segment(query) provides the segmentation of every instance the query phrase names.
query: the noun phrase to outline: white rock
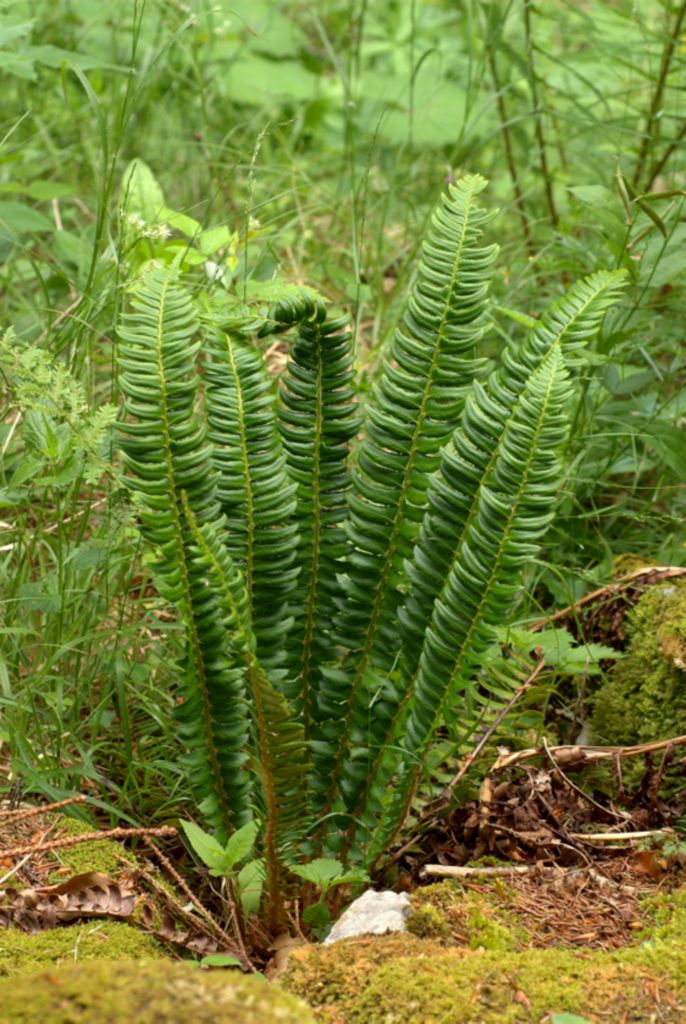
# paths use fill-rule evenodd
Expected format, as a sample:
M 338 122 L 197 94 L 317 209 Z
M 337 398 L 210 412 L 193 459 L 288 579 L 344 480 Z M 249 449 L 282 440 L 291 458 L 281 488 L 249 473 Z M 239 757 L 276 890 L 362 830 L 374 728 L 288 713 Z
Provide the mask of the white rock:
M 373 890 L 368 890 L 353 902 L 334 925 L 323 944 L 329 944 L 347 938 L 365 935 L 378 935 L 394 932 L 402 932 L 406 930 L 405 920 L 411 908 L 409 896 L 405 893 L 397 893 L 390 891 L 377 892 Z

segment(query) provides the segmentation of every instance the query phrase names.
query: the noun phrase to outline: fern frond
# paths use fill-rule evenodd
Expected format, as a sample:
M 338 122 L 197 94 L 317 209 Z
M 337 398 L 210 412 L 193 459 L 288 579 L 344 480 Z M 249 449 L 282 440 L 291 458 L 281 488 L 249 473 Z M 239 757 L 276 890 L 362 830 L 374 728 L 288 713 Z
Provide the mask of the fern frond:
M 131 312 L 125 315 L 119 331 L 118 350 L 121 388 L 126 397 L 121 444 L 128 485 L 136 493 L 142 532 L 158 551 L 155 565 L 157 585 L 162 596 L 178 604 L 187 629 L 188 647 L 182 673 L 185 697 L 180 713 L 182 736 L 190 752 L 186 760 L 195 790 L 210 823 L 226 835 L 252 817 L 248 777 L 243 768 L 248 736 L 248 722 L 241 668 L 237 669 L 224 647 L 226 636 L 239 625 L 232 613 L 220 602 L 214 589 L 206 586 L 205 569 L 189 546 L 189 521 L 183 505 L 190 509 L 198 523 L 214 522 L 219 516 L 210 448 L 206 443 L 204 427 L 195 410 L 198 388 L 195 360 L 198 348 L 194 338 L 198 325 L 190 299 L 177 285 L 174 269 L 151 271 L 133 297 Z
M 548 308 L 520 347 L 506 353 L 502 364 L 483 386 L 476 381 L 465 405 L 461 425 L 441 454 L 440 471 L 432 477 L 428 493 L 428 507 L 412 557 L 405 565 L 410 590 L 398 611 L 401 681 L 412 679 L 417 668 L 422 642 L 431 619 L 434 603 L 446 585 L 449 572 L 478 513 L 481 496 L 491 485 L 512 421 L 518 412 L 527 380 L 558 346 L 564 355 L 575 357 L 580 347 L 594 336 L 609 306 L 616 301 L 626 279 L 623 271 L 600 271 L 579 282 Z M 389 743 L 408 696 L 406 687 L 385 679 L 371 715 L 365 707 L 358 706 L 350 736 L 355 755 L 343 765 L 341 785 L 350 809 L 355 810 L 373 787 L 385 747 Z
M 393 791 L 372 844 L 372 858 L 380 856 L 405 819 L 436 726 L 448 702 L 454 703 L 467 688 L 493 638 L 495 627 L 504 621 L 519 585 L 522 566 L 536 554 L 539 542 L 552 517 L 553 499 L 561 476 L 556 451 L 565 437 L 564 402 L 571 393 L 559 343 L 529 378 L 509 422 L 487 487 L 481 488 L 476 511 L 450 567 L 446 582 L 435 602 L 413 682 L 411 707 L 403 726 L 404 761 L 394 780 Z M 450 458 L 451 476 L 441 480 L 445 505 L 459 504 L 464 487 L 469 487 L 473 467 L 458 458 Z M 473 403 L 483 428 L 489 426 L 492 404 L 482 387 L 475 389 Z M 441 573 L 440 557 L 424 551 L 431 572 Z
M 295 486 L 289 480 L 285 466 L 285 457 L 276 424 L 274 392 L 262 359 L 248 344 L 228 334 L 215 332 L 208 334 L 204 347 L 207 359 L 204 373 L 208 436 L 212 444 L 212 461 L 217 474 L 217 496 L 227 520 L 227 548 L 233 560 L 243 571 L 248 597 L 248 618 L 257 641 L 257 655 L 267 668 L 283 664 L 285 640 L 290 634 L 292 623 L 287 614 L 287 605 L 298 571 L 296 561 L 297 527 L 293 519 L 295 508 Z
M 366 435 L 359 446 L 353 476 L 348 530 L 352 543 L 343 608 L 335 629 L 335 638 L 349 650 L 345 671 L 327 672 L 319 692 L 329 714 L 325 739 L 320 745 L 314 761 L 329 803 L 337 778 L 352 709 L 363 703 L 369 669 L 377 665 L 387 669 L 393 654 L 393 625 L 398 598 L 397 586 L 403 575 L 403 558 L 409 554 L 424 510 L 429 476 L 438 464 L 438 453 L 457 424 L 469 384 L 483 363 L 475 358 L 474 348 L 486 329 L 483 313 L 496 246 L 479 246 L 480 235 L 491 216 L 475 200 L 487 184 L 480 176 L 468 176 L 451 188 L 435 212 L 402 324 L 396 329 L 380 380 L 366 412 Z
M 280 427 L 290 475 L 297 485 L 298 563 L 301 571 L 291 596 L 295 622 L 288 639 L 298 686 L 289 696 L 302 716 L 308 737 L 312 721 L 320 718 L 318 665 L 331 657 L 330 629 L 340 589 L 338 578 L 349 545 L 342 525 L 347 515 L 346 498 L 350 480 L 347 465 L 350 441 L 359 427 L 353 380 L 351 337 L 345 318 L 327 320 L 324 305 L 319 302 L 306 318 L 300 319 L 280 390 Z M 280 305 L 270 315 L 285 328 L 302 309 Z
M 596 334 L 609 307 L 616 301 L 627 279 L 624 271 L 600 271 L 574 284 L 567 293 L 549 307 L 520 347 L 506 350 L 500 366 L 480 390 L 477 384 L 466 403 L 461 426 L 442 455 L 440 474 L 433 478 L 428 497 L 429 509 L 420 532 L 420 539 L 406 568 L 411 590 L 399 612 L 405 672 L 411 675 L 414 671 L 422 637 L 429 623 L 434 602 L 445 583 L 448 571 L 476 514 L 481 490 L 489 486 L 505 438 L 508 425 L 528 378 L 548 357 L 555 347 L 559 345 L 566 360 L 575 357 L 580 347 Z M 456 472 L 460 481 L 459 492 L 443 483 L 454 478 Z
M 225 612 L 229 650 L 232 644 L 240 646 L 241 674 L 247 686 L 254 734 L 255 774 L 259 778 L 261 792 L 257 794 L 264 826 L 263 844 L 266 869 L 266 887 L 272 927 L 282 924 L 278 919 L 282 890 L 281 875 L 284 856 L 304 831 L 303 798 L 307 760 L 303 726 L 291 712 L 284 696 L 276 690 L 254 653 L 254 638 L 242 630 L 244 605 L 249 602 L 243 582 L 226 550 L 224 539 L 213 524 L 198 525 L 184 495 L 184 505 L 195 553 L 193 562 L 206 570 L 205 589 L 211 596 L 206 601 L 219 601 Z M 235 708 L 228 704 L 217 710 L 218 726 L 223 722 L 227 740 L 236 729 Z M 216 652 L 218 660 L 222 657 L 221 649 Z M 207 618 L 216 623 L 216 616 Z

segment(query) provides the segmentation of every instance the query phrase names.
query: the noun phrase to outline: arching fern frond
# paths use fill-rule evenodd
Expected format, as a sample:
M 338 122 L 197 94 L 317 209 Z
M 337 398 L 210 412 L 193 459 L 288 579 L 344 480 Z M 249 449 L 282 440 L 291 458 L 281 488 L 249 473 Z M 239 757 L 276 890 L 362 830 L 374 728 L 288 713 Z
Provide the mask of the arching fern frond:
M 436 599 L 445 589 L 451 568 L 478 513 L 482 494 L 491 486 L 512 424 L 519 412 L 528 379 L 559 347 L 563 354 L 575 356 L 581 346 L 594 336 L 609 306 L 616 301 L 625 281 L 624 271 L 601 271 L 577 283 L 547 309 L 520 347 L 507 352 L 502 364 L 482 386 L 476 381 L 466 401 L 461 424 L 441 454 L 440 471 L 432 477 L 428 492 L 428 507 L 412 557 L 405 563 L 410 590 L 398 611 L 400 658 L 399 672 L 403 680 L 413 679 Z M 356 754 L 344 764 L 341 785 L 351 810 L 356 808 L 374 785 L 379 765 L 407 699 L 408 689 L 386 681 L 375 702 L 372 716 L 363 706 L 357 708 L 351 741 Z
M 332 656 L 329 632 L 340 594 L 339 575 L 349 545 L 343 527 L 347 514 L 346 502 L 349 479 L 347 464 L 350 441 L 359 426 L 353 380 L 351 338 L 346 318 L 326 319 L 324 304 L 304 308 L 308 316 L 300 320 L 303 309 L 282 304 L 270 313 L 285 329 L 298 314 L 299 322 L 280 390 L 280 427 L 290 475 L 297 485 L 298 561 L 300 572 L 291 596 L 295 623 L 288 640 L 298 684 L 290 696 L 302 717 L 308 737 L 313 723 L 323 716 L 319 697 L 319 666 Z
M 574 284 L 567 293 L 549 307 L 521 345 L 506 350 L 500 366 L 480 390 L 476 387 L 466 404 L 461 425 L 441 458 L 441 473 L 432 479 L 428 497 L 428 509 L 412 559 L 405 565 L 412 589 L 399 611 L 406 674 L 412 675 L 420 649 L 418 645 L 429 623 L 434 602 L 444 585 L 451 564 L 477 512 L 481 490 L 489 486 L 506 434 L 506 430 L 528 378 L 549 356 L 558 345 L 566 359 L 575 356 L 581 346 L 596 334 L 607 310 L 616 301 L 626 281 L 624 271 L 600 271 Z M 451 487 L 446 495 L 444 480 L 451 478 L 455 464 L 460 478 L 460 492 Z
M 214 600 L 224 609 L 229 642 L 240 646 L 241 663 L 248 696 L 252 723 L 254 772 L 260 783 L 260 789 L 255 795 L 260 806 L 259 815 L 264 823 L 263 846 L 266 869 L 266 888 L 270 922 L 273 927 L 281 926 L 282 865 L 305 828 L 306 818 L 303 812 L 303 793 L 307 763 L 303 726 L 288 707 L 285 697 L 273 685 L 253 650 L 254 638 L 243 630 L 240 624 L 243 620 L 241 605 L 247 604 L 247 596 L 241 579 L 215 526 L 211 522 L 199 527 L 184 494 L 184 506 L 193 543 L 193 564 L 205 569 L 205 579 L 205 605 Z M 244 708 L 226 703 L 220 710 L 218 725 L 223 725 L 227 740 L 239 729 L 238 717 Z M 209 608 L 207 615 L 208 625 L 217 624 L 217 619 Z M 196 609 L 202 609 L 202 595 L 196 595 Z M 222 656 L 221 651 L 216 651 L 219 660 Z
M 567 375 L 559 345 L 555 345 L 540 367 L 530 376 L 514 411 L 498 455 L 489 486 L 481 490 L 477 511 L 452 562 L 445 586 L 434 605 L 430 624 L 424 639 L 412 689 L 411 707 L 403 726 L 404 761 L 394 780 L 393 791 L 372 845 L 372 857 L 379 856 L 403 822 L 423 766 L 428 747 L 447 702 L 454 703 L 469 684 L 493 638 L 495 627 L 505 619 L 519 584 L 522 566 L 536 554 L 537 546 L 552 517 L 553 498 L 561 476 L 556 452 L 565 437 L 564 403 L 570 393 Z M 455 458 L 451 478 L 443 482 L 444 500 L 459 503 L 463 486 L 469 486 L 471 466 Z M 484 426 L 490 420 L 491 404 L 482 388 L 478 387 L 473 396 Z M 440 561 L 429 556 L 432 572 L 441 572 Z
M 205 570 L 192 549 L 187 507 L 200 524 L 217 521 L 219 514 L 210 449 L 205 440 L 204 427 L 195 410 L 199 384 L 195 369 L 197 320 L 186 292 L 177 286 L 174 270 L 157 270 L 147 275 L 133 297 L 131 311 L 125 315 L 118 336 L 118 363 L 121 371 L 120 384 L 126 400 L 120 431 L 128 484 L 137 497 L 142 531 L 157 550 L 156 579 L 161 595 L 179 605 L 189 639 L 182 672 L 185 697 L 180 713 L 182 738 L 190 751 L 187 761 L 191 778 L 208 820 L 225 835 L 251 817 L 249 778 L 243 769 L 249 733 L 242 668 L 236 666 L 226 646 L 227 635 L 231 643 L 239 623 L 234 613 L 221 604 L 214 589 L 206 586 Z
M 212 443 L 212 462 L 217 474 L 217 496 L 227 520 L 226 543 L 232 558 L 243 572 L 248 596 L 248 615 L 256 640 L 258 657 L 266 667 L 277 667 L 285 661 L 285 643 L 293 625 L 288 614 L 288 602 L 299 570 L 296 563 L 297 527 L 295 520 L 295 487 L 286 474 L 285 457 L 276 424 L 274 391 L 260 355 L 246 343 L 228 334 L 215 331 L 208 334 L 204 347 L 206 358 L 204 380 L 209 439 Z
M 404 557 L 409 554 L 425 505 L 429 474 L 436 468 L 440 447 L 448 440 L 457 423 L 467 389 L 482 363 L 475 356 L 475 347 L 486 328 L 483 312 L 496 246 L 480 246 L 479 239 L 491 215 L 477 205 L 477 197 L 487 184 L 483 177 L 467 175 L 442 198 L 423 248 L 415 282 L 402 323 L 395 331 L 381 378 L 366 411 L 366 432 L 357 452 L 350 502 L 349 534 L 352 542 L 345 597 L 335 636 L 350 651 L 344 670 L 327 673 L 320 692 L 330 715 L 326 727 L 327 742 L 320 747 L 316 763 L 319 777 L 327 782 L 329 799 L 338 780 L 344 741 L 355 707 L 367 704 L 368 670 L 376 664 L 387 669 L 393 655 L 393 626 Z

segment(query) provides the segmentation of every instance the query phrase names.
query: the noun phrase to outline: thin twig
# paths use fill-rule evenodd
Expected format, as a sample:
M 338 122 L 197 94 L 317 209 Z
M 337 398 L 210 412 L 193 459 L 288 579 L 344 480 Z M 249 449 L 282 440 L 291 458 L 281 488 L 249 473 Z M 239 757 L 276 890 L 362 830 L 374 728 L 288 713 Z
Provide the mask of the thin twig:
M 226 936 L 224 932 L 191 889 L 169 859 L 159 848 L 150 837 L 145 837 L 144 842 L 151 850 L 169 876 L 211 927 L 214 932 L 225 940 Z
M 34 855 L 30 853 L 25 856 L 4 875 L 0 879 L 0 886 L 6 882 L 24 866 L 31 858 Z
M 684 121 L 678 133 L 668 145 L 660 158 L 656 160 L 651 168 L 647 179 L 650 186 L 661 173 L 674 152 L 686 136 L 686 121 Z
M 658 141 L 660 123 L 659 116 L 662 110 L 664 92 L 676 46 L 681 34 L 683 22 L 686 15 L 686 0 L 682 0 L 671 31 L 665 41 L 660 67 L 647 117 L 633 178 L 634 187 L 639 188 L 645 161 L 650 147 Z M 648 188 L 652 182 L 647 182 Z
M 542 630 L 559 620 L 604 597 L 613 597 L 627 589 L 642 576 L 651 577 L 657 575 L 655 582 L 665 579 L 678 578 L 686 575 L 686 567 L 660 566 L 652 566 L 638 569 L 586 595 L 576 602 L 552 614 L 535 621 L 528 627 L 530 631 L 535 632 Z
M 163 826 L 158 828 L 118 828 L 110 830 L 104 830 L 53 840 L 45 844 L 27 844 L 2 850 L 2 856 L 6 858 L 20 856 L 42 852 L 50 852 L 60 849 L 67 849 L 83 843 L 104 840 L 118 840 L 128 838 L 152 836 L 163 838 L 177 836 L 177 830 L 170 826 Z
M 528 254 L 532 260 L 534 256 L 533 242 L 529 223 L 525 207 L 523 193 L 515 160 L 504 97 L 503 88 L 501 84 L 495 56 L 496 45 L 495 41 L 490 41 L 486 48 L 488 64 L 495 88 L 495 96 L 506 162 L 513 187 L 515 206 L 518 212 Z
M 534 669 L 528 677 L 515 692 L 508 702 L 498 713 L 473 750 L 466 755 L 460 768 L 446 788 L 443 795 L 443 799 L 449 799 L 450 792 L 463 778 L 475 760 L 489 741 L 498 727 L 503 721 L 521 697 L 532 685 L 542 670 L 545 664 L 545 659 L 541 658 L 537 663 Z
M 552 754 L 551 749 L 544 736 L 542 740 L 543 749 L 551 762 L 555 770 L 564 781 L 567 786 L 583 798 L 583 800 L 589 803 L 603 814 L 622 819 L 622 815 L 615 811 L 610 811 L 587 794 L 568 777 L 563 770 Z
M 66 807 L 85 803 L 88 798 L 84 795 L 76 795 L 60 801 L 45 805 L 38 805 L 28 808 L 0 810 L 0 817 L 3 821 L 13 824 L 32 817 L 62 809 Z
M 665 828 L 662 829 L 626 832 L 573 833 L 570 833 L 571 838 L 587 841 L 610 842 L 622 842 L 634 840 L 641 840 L 651 838 L 655 836 L 662 836 L 667 833 L 671 834 L 672 830 Z
M 452 877 L 459 878 L 482 877 L 500 877 L 516 875 L 527 875 L 540 870 L 539 865 L 512 865 L 475 867 L 463 866 L 453 866 L 429 864 L 422 868 L 420 872 L 420 877 Z
M 515 704 L 531 686 L 545 665 L 545 659 L 541 658 L 531 673 L 515 692 L 505 706 L 500 710 L 492 723 L 482 736 L 474 749 L 466 755 L 457 773 L 447 785 L 437 803 L 433 802 L 425 812 L 420 815 L 416 823 L 416 829 L 428 822 L 435 823 L 437 817 L 449 804 L 453 788 L 460 782 L 499 726 Z M 412 838 L 402 845 L 385 863 L 385 868 L 392 866 L 417 842 L 420 837 L 416 831 Z
M 533 103 L 534 127 L 538 150 L 541 173 L 543 179 L 547 205 L 552 225 L 557 227 L 559 220 L 555 204 L 552 180 L 548 164 L 538 84 L 533 53 L 533 36 L 531 28 L 531 0 L 524 0 L 523 10 L 526 58 L 530 89 Z
M 648 754 L 672 746 L 686 746 L 686 735 L 676 737 L 656 742 L 624 747 L 566 745 L 550 746 L 543 748 L 531 748 L 499 756 L 490 770 L 489 775 L 525 761 L 542 756 L 547 756 L 557 764 L 576 767 L 600 761 Z

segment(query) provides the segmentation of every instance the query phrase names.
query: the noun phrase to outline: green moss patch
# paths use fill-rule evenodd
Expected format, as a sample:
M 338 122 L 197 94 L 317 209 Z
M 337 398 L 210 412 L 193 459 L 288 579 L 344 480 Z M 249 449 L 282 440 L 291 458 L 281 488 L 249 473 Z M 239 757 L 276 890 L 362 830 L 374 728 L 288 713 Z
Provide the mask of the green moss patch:
M 591 723 L 594 733 L 604 742 L 612 744 L 634 744 L 664 739 L 682 734 L 686 720 L 686 579 L 657 583 L 643 595 L 627 618 L 627 630 L 630 640 L 626 656 L 613 666 L 606 682 L 595 694 Z
M 165 956 L 162 948 L 152 937 L 133 927 L 120 922 L 91 920 L 78 924 L 55 928 L 32 934 L 26 933 L 14 928 L 0 929 L 0 978 L 35 971 L 42 967 L 69 964 L 77 962 L 107 959 L 116 961 L 127 960 L 138 960 Z
M 507 910 L 508 896 L 507 886 L 499 882 L 475 890 L 464 888 L 455 882 L 447 881 L 416 890 L 412 897 L 413 909 L 408 917 L 407 926 L 409 932 L 420 937 L 426 937 L 447 941 L 472 948 L 494 951 L 512 951 L 524 948 L 529 942 L 529 934 L 518 918 Z
M 296 998 L 261 980 L 234 972 L 207 972 L 182 964 L 167 962 L 151 962 L 123 965 L 110 962 L 95 962 L 90 964 L 50 970 L 0 983 L 1 1020 L 10 1024 L 76 1024 L 162 1024 L 238 1024 L 311 1024 L 313 1019 L 306 1005 Z
M 446 949 L 433 941 L 400 936 L 391 938 L 348 940 L 339 947 L 310 947 L 295 951 L 286 983 L 291 990 L 308 997 L 315 1007 L 319 1021 L 345 1020 L 347 1024 L 464 1024 L 527 1024 L 546 1021 L 553 1012 L 575 1013 L 596 1024 L 609 1020 L 650 1021 L 659 1005 L 662 1021 L 683 1021 L 686 1010 L 686 946 L 657 940 L 642 948 L 613 953 L 553 948 L 504 953 Z
M 318 1021 L 352 1024 L 491 1024 L 547 1024 L 554 1013 L 576 1014 L 595 1024 L 624 1020 L 629 1024 L 658 1020 L 672 1024 L 686 1020 L 686 888 L 652 898 L 645 909 L 649 927 L 638 935 L 634 945 L 612 952 L 580 947 L 527 948 L 527 932 L 507 910 L 453 883 L 442 883 L 414 893 L 415 909 L 410 919 L 425 936 L 434 925 L 438 938 L 420 938 L 412 934 L 350 940 L 329 946 L 310 946 L 294 951 L 284 985 L 311 1001 Z M 459 921 L 474 930 L 460 935 L 455 911 L 463 903 Z
M 71 875 L 95 871 L 117 878 L 126 867 L 124 860 L 133 866 L 137 864 L 134 854 L 120 843 L 114 840 L 100 839 L 77 844 L 71 848 L 55 850 L 52 854 L 59 874 L 51 875 L 49 881 L 60 881 Z M 66 837 L 86 834 L 97 830 L 97 826 L 72 818 L 59 816 L 59 832 Z

